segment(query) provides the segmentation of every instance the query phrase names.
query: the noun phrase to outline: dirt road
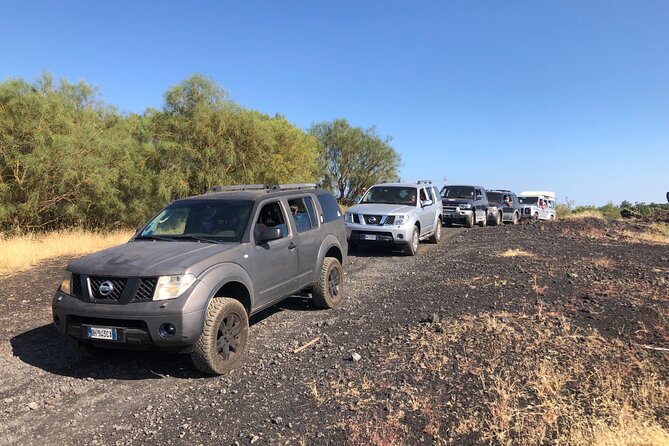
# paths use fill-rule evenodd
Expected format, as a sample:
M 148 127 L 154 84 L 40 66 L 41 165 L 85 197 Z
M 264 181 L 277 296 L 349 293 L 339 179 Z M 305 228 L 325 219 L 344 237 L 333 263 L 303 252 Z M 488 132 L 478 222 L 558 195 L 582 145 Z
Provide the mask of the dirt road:
M 573 327 L 574 333 L 596 333 L 600 342 L 669 347 L 669 260 L 666 245 L 632 244 L 606 235 L 611 227 L 598 228 L 604 238 L 585 238 L 575 223 L 446 229 L 440 245 L 422 244 L 416 257 L 368 249 L 350 256 L 346 271 L 346 299 L 341 309 L 319 312 L 307 299 L 293 298 L 252 318 L 249 353 L 241 367 L 227 375 L 213 378 L 200 375 L 193 369 L 188 356 L 141 353 L 111 352 L 106 360 L 78 363 L 51 325 L 50 300 L 67 259 L 50 261 L 26 272 L 0 279 L 0 444 L 346 444 L 395 444 L 383 435 L 413 443 L 502 441 L 488 425 L 461 428 L 468 411 L 495 417 L 479 388 L 486 369 L 470 361 L 464 370 L 463 357 L 470 360 L 469 346 L 478 346 L 480 360 L 500 355 L 479 343 L 500 324 L 520 330 L 518 324 L 548 332 Z M 668 376 L 667 357 L 659 350 L 631 347 L 633 355 Z M 420 357 L 441 342 L 433 334 L 446 334 L 455 341 L 431 357 Z M 430 414 L 428 399 L 437 394 L 442 408 Z M 657 409 L 654 421 L 667 428 L 667 412 Z M 487 318 L 481 337 L 474 336 L 479 318 Z M 293 350 L 316 338 L 320 341 L 298 353 Z M 555 346 L 553 356 L 574 354 Z M 522 249 L 525 254 L 502 256 L 511 249 Z M 470 326 L 471 337 L 458 327 Z M 359 353 L 361 360 L 352 360 L 351 354 Z

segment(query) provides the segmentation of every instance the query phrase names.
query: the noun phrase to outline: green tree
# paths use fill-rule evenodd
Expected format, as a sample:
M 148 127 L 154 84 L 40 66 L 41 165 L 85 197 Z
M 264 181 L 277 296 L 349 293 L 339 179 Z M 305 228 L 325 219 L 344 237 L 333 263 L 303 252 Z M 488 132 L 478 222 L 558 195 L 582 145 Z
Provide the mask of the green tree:
M 367 129 L 351 126 L 346 119 L 337 119 L 330 122 L 324 122 L 313 124 L 309 132 L 318 139 L 323 149 L 321 161 L 325 171 L 323 175 L 323 185 L 333 191 L 341 204 L 349 205 L 367 188 L 380 181 L 397 177 L 400 163 L 400 156 L 390 144 L 390 137 L 382 138 L 376 133 L 375 127 Z

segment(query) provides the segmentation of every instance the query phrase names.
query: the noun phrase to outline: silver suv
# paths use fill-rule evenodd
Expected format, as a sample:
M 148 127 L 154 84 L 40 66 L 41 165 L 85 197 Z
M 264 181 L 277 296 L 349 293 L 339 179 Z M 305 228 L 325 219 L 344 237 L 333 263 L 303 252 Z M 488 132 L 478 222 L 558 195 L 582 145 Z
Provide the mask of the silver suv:
M 346 259 L 347 246 L 342 213 L 331 193 L 314 185 L 295 185 L 217 187 L 207 194 L 174 201 L 143 226 L 128 243 L 71 261 L 52 301 L 53 322 L 79 355 L 87 357 L 100 355 L 102 348 L 157 348 L 174 352 L 190 352 L 195 366 L 204 373 L 219 374 L 230 370 L 243 355 L 247 345 L 250 316 L 302 290 L 310 290 L 315 305 L 322 308 L 335 308 L 343 298 L 343 265 Z
M 434 243 L 438 243 L 441 237 L 442 215 L 442 203 L 437 189 L 428 181 L 419 181 L 415 183 L 384 183 L 375 185 L 366 192 L 357 205 L 351 207 L 346 211 L 345 220 L 349 248 L 353 250 L 361 244 L 369 244 L 402 247 L 407 255 L 415 255 L 418 249 L 420 240 L 427 239 Z

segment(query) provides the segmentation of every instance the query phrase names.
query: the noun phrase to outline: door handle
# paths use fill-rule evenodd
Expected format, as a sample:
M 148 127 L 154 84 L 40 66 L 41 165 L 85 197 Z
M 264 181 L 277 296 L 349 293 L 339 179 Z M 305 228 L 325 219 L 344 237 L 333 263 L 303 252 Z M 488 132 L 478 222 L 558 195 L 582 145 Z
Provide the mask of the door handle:
M 291 250 L 295 249 L 297 246 L 296 244 L 291 241 L 288 246 L 288 249 Z

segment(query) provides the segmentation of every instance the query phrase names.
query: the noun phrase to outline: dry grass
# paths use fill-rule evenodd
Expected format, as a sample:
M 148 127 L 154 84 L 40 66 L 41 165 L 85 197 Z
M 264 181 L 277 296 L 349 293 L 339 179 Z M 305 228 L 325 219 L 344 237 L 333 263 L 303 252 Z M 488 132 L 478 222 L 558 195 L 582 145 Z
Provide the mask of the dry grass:
M 400 352 L 400 357 L 381 356 L 377 365 L 384 377 L 382 381 L 369 381 L 365 375 L 348 375 L 345 387 L 358 389 L 356 393 L 326 390 L 318 396 L 328 404 L 346 407 L 353 401 L 366 401 L 352 416 L 347 416 L 345 425 L 350 445 L 386 445 L 415 444 L 418 437 L 429 434 L 434 443 L 520 445 L 550 444 L 587 445 L 669 445 L 669 434 L 666 410 L 669 405 L 669 385 L 664 364 L 650 353 L 621 340 L 600 337 L 595 331 L 585 332 L 572 326 L 565 317 L 545 317 L 539 314 L 499 312 L 468 316 L 460 319 L 411 328 L 402 343 L 416 348 Z M 395 389 L 395 398 L 388 400 L 388 389 Z
M 528 252 L 520 249 L 508 249 L 500 254 L 501 257 L 532 257 L 535 255 L 533 254 Z
M 616 266 L 616 262 L 608 258 L 604 257 L 600 257 L 598 258 L 592 259 L 592 264 L 597 267 L 602 268 L 610 269 Z
M 646 243 L 669 244 L 669 224 L 665 223 L 653 223 L 647 230 L 638 232 L 628 231 L 624 231 L 622 235 L 627 241 L 639 243 Z
M 96 233 L 79 230 L 67 230 L 65 231 L 57 231 L 38 235 L 32 234 L 7 238 L 0 238 L 0 274 L 8 274 L 29 268 L 44 260 L 64 256 L 74 256 L 87 254 L 99 250 L 124 243 L 133 235 L 132 231 L 124 230 L 107 233 Z
M 588 210 L 589 211 L 584 211 L 567 215 L 561 218 L 565 220 L 586 219 L 605 219 L 604 215 L 600 211 Z

